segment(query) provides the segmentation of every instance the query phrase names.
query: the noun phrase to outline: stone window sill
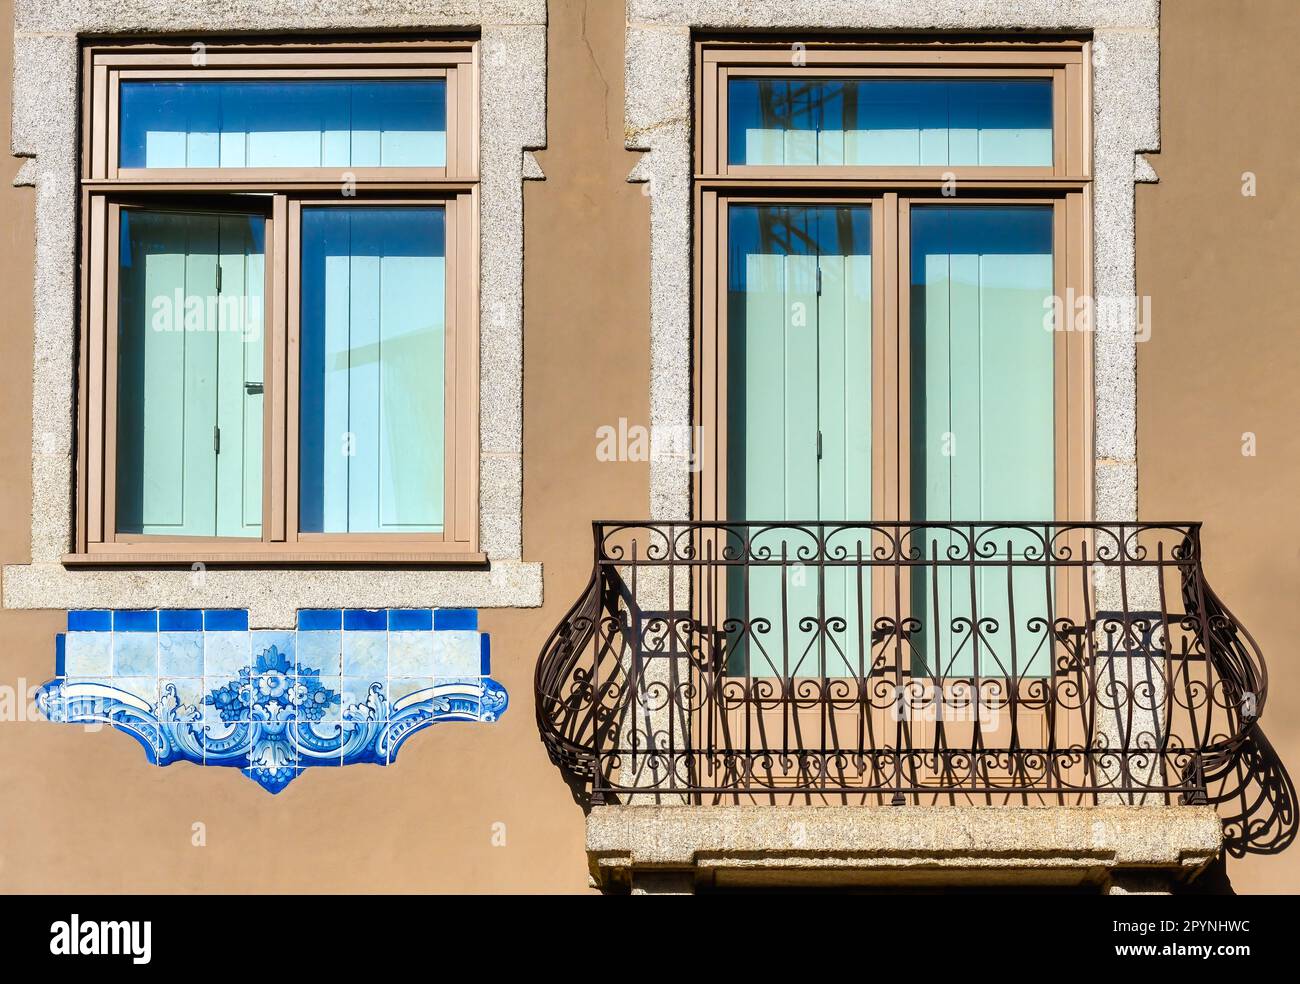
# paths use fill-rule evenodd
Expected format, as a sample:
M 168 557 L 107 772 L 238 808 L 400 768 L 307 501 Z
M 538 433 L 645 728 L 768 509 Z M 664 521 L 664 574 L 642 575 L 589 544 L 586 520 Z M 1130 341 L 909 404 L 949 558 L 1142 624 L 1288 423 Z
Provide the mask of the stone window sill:
M 327 566 L 334 567 L 361 566 L 417 566 L 447 568 L 488 568 L 488 556 L 481 552 L 389 551 L 285 551 L 272 549 L 255 551 L 222 551 L 192 550 L 185 553 L 143 550 L 139 551 L 73 553 L 62 556 L 62 563 L 66 568 L 126 567 L 156 568 L 175 567 L 189 568 L 195 565 L 237 567 Z

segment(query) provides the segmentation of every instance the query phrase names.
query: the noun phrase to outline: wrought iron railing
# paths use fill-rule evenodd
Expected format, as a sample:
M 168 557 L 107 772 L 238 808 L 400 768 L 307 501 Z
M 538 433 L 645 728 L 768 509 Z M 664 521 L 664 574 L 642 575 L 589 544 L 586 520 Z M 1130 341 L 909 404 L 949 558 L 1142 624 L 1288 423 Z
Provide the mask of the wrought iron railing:
M 1257 646 L 1204 582 L 1198 524 L 1017 523 L 606 523 L 595 523 L 595 566 L 587 587 L 547 642 L 535 672 L 538 724 L 548 751 L 582 800 L 593 803 L 1214 803 L 1221 808 L 1231 850 L 1279 851 L 1295 836 L 1294 790 L 1257 724 L 1267 696 L 1267 673 Z

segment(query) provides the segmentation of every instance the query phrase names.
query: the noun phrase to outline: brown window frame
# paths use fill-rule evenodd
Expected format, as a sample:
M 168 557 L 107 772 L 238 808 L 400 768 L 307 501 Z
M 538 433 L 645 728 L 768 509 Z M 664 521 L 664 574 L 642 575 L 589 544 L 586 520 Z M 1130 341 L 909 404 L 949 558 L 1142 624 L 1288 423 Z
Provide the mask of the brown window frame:
M 779 181 L 800 178 L 819 180 L 885 179 L 937 182 L 953 170 L 974 181 L 1086 180 L 1091 178 L 1091 137 L 1087 107 L 1091 81 L 1090 41 L 1054 39 L 1034 42 L 887 42 L 881 43 L 805 42 L 776 45 L 770 43 L 698 41 L 695 54 L 695 155 L 697 180 L 712 177 Z M 733 78 L 801 76 L 813 78 L 891 79 L 908 78 L 1045 78 L 1053 82 L 1053 166 L 997 166 L 736 165 L 727 163 L 728 81 Z M 794 65 L 796 52 L 802 64 Z
M 911 205 L 1039 204 L 1054 207 L 1054 283 L 1058 296 L 1091 297 L 1091 151 L 1090 117 L 1091 53 L 1088 39 L 1052 39 L 1037 41 L 804 42 L 802 67 L 791 65 L 792 44 L 731 40 L 700 40 L 695 43 L 696 99 L 694 423 L 701 442 L 693 492 L 695 518 L 705 521 L 726 520 L 726 210 L 731 203 L 870 205 L 872 209 L 873 279 L 882 288 L 873 292 L 873 431 L 873 520 L 908 521 L 909 444 L 907 323 L 909 214 Z M 1027 68 L 1054 78 L 1054 167 L 873 167 L 833 165 L 727 166 L 726 159 L 727 77 L 754 73 L 824 77 L 829 68 L 850 77 L 932 77 L 953 70 L 969 77 L 1003 78 L 1010 68 Z M 1092 518 L 1093 442 L 1092 340 L 1089 332 L 1057 329 L 1056 334 L 1057 519 L 1087 520 Z M 946 194 L 945 181 L 957 175 L 955 194 Z
M 872 300 L 872 386 L 873 402 L 872 521 L 910 522 L 909 346 L 910 210 L 913 205 L 1050 205 L 1053 209 L 1054 288 L 1058 296 L 1092 296 L 1091 50 L 1088 39 L 1025 41 L 806 42 L 804 67 L 791 66 L 792 43 L 699 39 L 695 45 L 695 102 L 693 422 L 699 443 L 691 493 L 694 519 L 706 522 L 769 520 L 774 517 L 728 517 L 726 388 L 727 210 L 731 204 L 869 205 L 872 210 Z M 1026 167 L 727 166 L 726 77 L 761 68 L 770 74 L 823 76 L 830 65 L 853 77 L 932 77 L 951 67 L 970 77 L 1005 78 L 1008 67 L 1030 66 L 1054 79 L 1053 169 Z M 1093 518 L 1094 428 L 1092 332 L 1058 329 L 1055 333 L 1056 519 L 1087 521 Z M 910 608 L 910 586 L 905 578 L 896 590 L 886 570 L 874 568 L 871 580 L 875 611 Z M 1072 578 L 1057 584 L 1058 611 L 1081 611 L 1085 602 Z M 945 182 L 957 175 L 955 194 L 945 193 Z
M 207 44 L 204 67 L 193 67 L 189 45 L 87 46 L 83 53 L 83 137 L 81 167 L 81 317 L 78 386 L 78 453 L 74 552 L 64 557 L 65 565 L 189 566 L 196 563 L 226 565 L 360 564 L 483 565 L 478 526 L 479 318 L 478 46 L 475 39 L 365 43 Z M 121 534 L 115 528 L 115 443 L 116 257 L 120 211 L 133 208 L 178 209 L 264 215 L 266 226 L 265 345 L 262 538 L 173 537 Z M 444 529 L 441 533 L 303 533 L 298 531 L 297 442 L 299 244 L 303 206 L 441 206 L 446 214 L 446 332 Z M 117 169 L 117 90 L 122 79 L 129 78 L 346 78 L 439 77 L 447 79 L 447 166 L 443 168 L 321 168 Z

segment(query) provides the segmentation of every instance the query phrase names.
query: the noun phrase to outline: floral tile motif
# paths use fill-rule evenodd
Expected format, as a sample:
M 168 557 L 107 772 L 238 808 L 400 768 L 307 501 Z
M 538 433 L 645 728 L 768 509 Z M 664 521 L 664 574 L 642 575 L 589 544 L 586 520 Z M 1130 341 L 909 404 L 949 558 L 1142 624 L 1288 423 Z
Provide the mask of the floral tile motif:
M 106 723 L 137 738 L 154 765 L 183 761 L 236 768 L 274 794 L 310 767 L 364 763 L 388 765 L 408 737 L 441 720 L 495 722 L 508 706 L 507 691 L 490 676 L 489 636 L 478 631 L 476 611 L 414 609 L 346 610 L 300 610 L 295 631 L 249 630 L 246 610 L 71 611 L 67 630 L 56 641 L 56 677 L 38 690 L 37 703 L 48 720 L 65 723 Z

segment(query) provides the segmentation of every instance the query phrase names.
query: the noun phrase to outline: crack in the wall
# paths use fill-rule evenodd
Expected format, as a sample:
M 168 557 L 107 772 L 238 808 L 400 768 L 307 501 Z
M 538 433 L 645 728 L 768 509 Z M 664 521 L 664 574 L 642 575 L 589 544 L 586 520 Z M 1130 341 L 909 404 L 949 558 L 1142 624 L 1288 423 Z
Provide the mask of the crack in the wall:
M 590 58 L 593 68 L 603 87 L 604 95 L 601 104 L 604 132 L 607 140 L 610 134 L 608 104 L 610 89 L 609 83 L 600 66 L 587 34 L 588 0 L 584 0 L 580 21 L 580 38 Z

